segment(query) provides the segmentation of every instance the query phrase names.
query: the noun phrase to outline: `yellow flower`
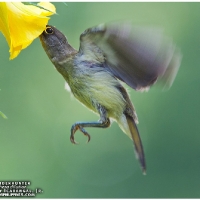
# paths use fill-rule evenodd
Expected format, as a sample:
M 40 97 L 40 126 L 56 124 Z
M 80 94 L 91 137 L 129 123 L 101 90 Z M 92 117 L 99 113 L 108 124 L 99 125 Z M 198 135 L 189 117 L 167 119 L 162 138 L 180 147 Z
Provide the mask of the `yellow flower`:
M 46 17 L 55 13 L 55 8 L 53 4 L 46 2 L 41 2 L 37 4 L 39 6 L 45 8 L 43 9 L 33 5 L 24 5 L 23 3 L 19 2 L 0 2 L 0 29 L 5 37 L 10 48 L 9 53 L 10 51 L 10 59 L 14 58 L 19 54 L 21 50 L 25 48 L 32 43 L 32 41 L 40 35 L 43 31 L 48 23 L 49 17 Z

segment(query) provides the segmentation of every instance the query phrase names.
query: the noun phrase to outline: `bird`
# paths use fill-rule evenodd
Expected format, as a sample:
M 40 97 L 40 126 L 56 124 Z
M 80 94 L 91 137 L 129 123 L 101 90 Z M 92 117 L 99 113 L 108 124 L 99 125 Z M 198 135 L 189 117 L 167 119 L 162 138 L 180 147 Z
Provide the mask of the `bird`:
M 152 27 L 146 27 L 134 26 L 128 22 L 115 22 L 110 23 L 105 23 L 86 29 L 80 36 L 80 48 L 77 50 L 70 45 L 66 36 L 54 26 L 47 24 L 45 29 L 39 37 L 42 45 L 47 55 L 57 70 L 63 77 L 67 83 L 74 97 L 88 108 L 100 116 L 99 121 L 85 122 L 77 122 L 72 125 L 71 130 L 70 139 L 72 143 L 77 144 L 74 137 L 77 130 L 81 131 L 84 135 L 88 137 L 88 143 L 90 140 L 90 135 L 85 129 L 91 127 L 102 128 L 106 128 L 110 127 L 112 121 L 116 121 L 121 129 L 133 142 L 136 156 L 139 161 L 143 174 L 146 174 L 146 166 L 144 150 L 138 128 L 137 129 L 138 119 L 134 106 L 126 89 L 125 84 L 137 91 L 147 91 L 151 86 L 157 82 L 161 83 L 164 88 L 169 88 L 172 84 L 180 66 L 182 57 L 180 50 L 173 42 L 171 38 L 165 36 L 160 28 Z

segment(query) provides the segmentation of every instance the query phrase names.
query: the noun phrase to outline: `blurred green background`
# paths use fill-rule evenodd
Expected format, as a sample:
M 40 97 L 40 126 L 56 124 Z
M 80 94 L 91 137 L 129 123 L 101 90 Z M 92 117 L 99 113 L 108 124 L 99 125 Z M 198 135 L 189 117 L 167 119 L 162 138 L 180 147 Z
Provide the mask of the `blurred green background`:
M 200 71 L 200 3 L 67 3 L 68 7 L 61 3 L 54 3 L 58 14 L 52 17 L 49 23 L 55 26 L 64 32 L 72 46 L 79 49 L 79 36 L 85 29 L 100 23 L 116 20 L 131 20 L 133 24 L 147 26 L 152 25 L 164 28 L 165 34 L 173 38 L 174 42 L 180 47 L 183 57 L 181 66 L 172 88 L 166 92 L 162 92 L 160 88 L 155 86 L 147 93 L 142 93 L 129 89 L 132 100 L 136 108 L 140 123 L 138 127 L 142 138 L 146 156 L 147 168 L 147 175 L 143 176 L 138 162 L 135 158 L 132 143 L 114 122 L 110 129 L 87 129 L 91 135 L 91 142 L 86 145 L 86 138 L 78 131 L 75 139 L 81 144 L 73 146 L 69 139 L 71 125 L 77 121 L 98 120 L 98 116 L 94 114 L 84 107 L 69 94 L 64 88 L 64 80 L 52 65 L 41 46 L 39 39 L 35 40 L 27 49 L 23 50 L 16 59 L 9 61 L 8 46 L 4 37 L 0 34 L 0 110 L 8 116 L 7 121 L 0 116 L 0 181 L 17 180 L 28 180 L 32 182 L 31 189 L 38 187 L 44 190 L 43 194 L 37 194 L 38 198 L 158 198 L 200 198 L 200 83 L 199 79 Z

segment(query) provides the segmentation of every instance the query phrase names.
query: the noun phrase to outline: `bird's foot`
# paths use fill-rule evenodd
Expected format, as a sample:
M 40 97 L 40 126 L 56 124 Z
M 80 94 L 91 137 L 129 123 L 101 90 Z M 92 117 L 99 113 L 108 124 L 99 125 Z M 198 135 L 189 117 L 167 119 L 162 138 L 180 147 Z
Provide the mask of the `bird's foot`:
M 88 142 L 90 141 L 90 136 L 88 132 L 81 126 L 77 124 L 76 124 L 72 126 L 71 131 L 70 141 L 74 144 L 78 144 L 75 140 L 74 138 L 75 132 L 79 129 L 84 135 L 88 137 L 87 143 Z

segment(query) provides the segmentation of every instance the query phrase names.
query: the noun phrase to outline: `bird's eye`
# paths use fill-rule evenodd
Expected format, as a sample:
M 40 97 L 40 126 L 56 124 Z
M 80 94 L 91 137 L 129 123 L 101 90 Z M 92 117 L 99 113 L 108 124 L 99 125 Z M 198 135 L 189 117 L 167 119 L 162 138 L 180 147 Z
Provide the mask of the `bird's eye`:
M 45 32 L 48 34 L 53 34 L 53 29 L 50 27 L 46 27 Z

